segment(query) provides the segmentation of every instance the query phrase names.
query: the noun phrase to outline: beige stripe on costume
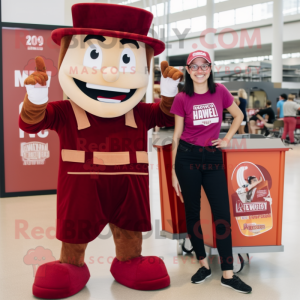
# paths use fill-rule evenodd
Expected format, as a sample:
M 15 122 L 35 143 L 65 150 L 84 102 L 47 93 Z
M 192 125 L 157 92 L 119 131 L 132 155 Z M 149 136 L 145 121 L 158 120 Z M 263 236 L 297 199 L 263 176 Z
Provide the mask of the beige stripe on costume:
M 148 153 L 144 151 L 136 151 L 137 164 L 138 163 L 147 163 L 148 165 Z
M 81 108 L 75 103 L 71 100 L 69 100 L 73 109 L 73 110 L 77 123 L 78 130 L 84 129 L 89 127 L 91 126 L 85 111 Z
M 130 159 L 129 152 L 93 152 L 93 164 L 100 165 L 123 165 L 130 164 Z
M 84 163 L 85 161 L 85 151 L 71 150 L 66 149 L 62 149 L 61 153 L 63 162 L 64 161 L 71 162 Z
M 73 175 L 122 175 L 126 174 L 131 175 L 148 175 L 148 173 L 129 172 L 114 172 L 116 173 L 110 172 L 68 172 L 68 174 Z
M 136 122 L 135 121 L 133 109 L 130 110 L 130 111 L 125 114 L 125 125 L 128 126 L 135 128 L 137 128 Z

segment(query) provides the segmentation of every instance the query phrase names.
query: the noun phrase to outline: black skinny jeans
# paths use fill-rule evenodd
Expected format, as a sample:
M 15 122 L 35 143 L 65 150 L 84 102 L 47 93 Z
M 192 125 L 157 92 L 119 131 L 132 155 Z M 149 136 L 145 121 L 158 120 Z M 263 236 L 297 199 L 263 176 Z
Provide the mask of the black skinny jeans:
M 222 155 L 222 151 L 214 146 L 208 146 L 204 147 L 193 145 L 180 139 L 175 162 L 175 170 L 181 189 L 184 201 L 187 227 L 187 229 L 190 239 L 198 260 L 203 260 L 206 256 L 200 222 L 200 210 L 201 184 L 206 194 L 212 210 L 213 217 L 216 227 L 216 243 L 220 258 L 222 270 L 233 270 L 233 265 L 231 227 L 229 203 L 227 184 L 225 175 Z

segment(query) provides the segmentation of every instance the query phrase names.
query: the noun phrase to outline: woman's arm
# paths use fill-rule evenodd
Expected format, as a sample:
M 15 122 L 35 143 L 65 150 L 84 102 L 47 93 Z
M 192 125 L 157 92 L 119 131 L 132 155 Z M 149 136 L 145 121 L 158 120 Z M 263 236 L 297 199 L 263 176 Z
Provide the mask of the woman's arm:
M 172 184 L 174 188 L 177 195 L 177 197 L 178 195 L 183 203 L 183 199 L 175 170 L 175 162 L 177 151 L 178 146 L 180 138 L 182 134 L 184 126 L 184 117 L 183 117 L 176 115 L 175 116 L 175 125 L 173 137 L 172 146 Z
M 217 147 L 215 148 L 223 147 L 227 147 L 227 146 L 229 142 L 232 138 L 233 136 L 238 130 L 242 122 L 244 117 L 243 113 L 235 103 L 234 101 L 231 106 L 227 108 L 228 112 L 232 115 L 234 119 L 231 126 L 230 126 L 229 130 L 225 136 L 222 140 L 220 139 L 212 141 L 212 145 L 215 146 Z

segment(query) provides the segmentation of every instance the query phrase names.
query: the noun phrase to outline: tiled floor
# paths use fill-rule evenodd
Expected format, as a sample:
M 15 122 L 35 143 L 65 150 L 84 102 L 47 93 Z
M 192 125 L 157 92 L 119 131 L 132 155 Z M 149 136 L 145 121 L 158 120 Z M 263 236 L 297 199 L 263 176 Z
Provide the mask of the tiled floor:
M 71 299 L 97 299 L 102 300 L 119 299 L 126 300 L 143 299 L 147 300 L 166 299 L 180 300 L 185 299 L 239 299 L 244 298 L 258 300 L 262 299 L 283 300 L 300 298 L 298 287 L 300 280 L 299 268 L 300 262 L 298 256 L 300 245 L 299 233 L 300 221 L 300 146 L 295 146 L 286 155 L 284 200 L 283 237 L 284 253 L 277 253 L 251 254 L 251 265 L 246 265 L 239 276 L 254 288 L 251 295 L 244 295 L 225 288 L 220 285 L 221 270 L 215 258 L 212 263 L 213 276 L 202 284 L 196 285 L 190 284 L 190 278 L 198 268 L 196 261 L 190 256 L 177 257 L 176 242 L 159 237 L 160 225 L 160 202 L 156 152 L 153 148 L 150 154 L 150 188 L 153 231 L 145 239 L 143 245 L 143 255 L 155 255 L 163 257 L 171 278 L 171 286 L 161 291 L 146 292 L 131 290 L 115 282 L 109 271 L 111 261 L 115 254 L 113 239 L 109 234 L 108 227 L 101 233 L 110 237 L 98 238 L 89 244 L 86 254 L 86 261 L 91 273 L 91 278 L 85 288 Z M 23 197 L 0 199 L 0 256 L 1 260 L 0 275 L 0 299 L 6 300 L 33 299 L 31 288 L 34 279 L 33 274 L 33 266 L 24 264 L 23 259 L 28 250 L 41 246 L 51 250 L 55 258 L 59 259 L 60 247 L 60 242 L 50 236 L 55 233 L 50 228 L 55 226 L 55 219 L 56 195 L 45 196 Z M 15 235 L 16 222 L 29 227 L 26 231 L 27 237 Z M 34 227 L 41 227 L 40 232 L 45 232 L 34 237 L 31 232 Z

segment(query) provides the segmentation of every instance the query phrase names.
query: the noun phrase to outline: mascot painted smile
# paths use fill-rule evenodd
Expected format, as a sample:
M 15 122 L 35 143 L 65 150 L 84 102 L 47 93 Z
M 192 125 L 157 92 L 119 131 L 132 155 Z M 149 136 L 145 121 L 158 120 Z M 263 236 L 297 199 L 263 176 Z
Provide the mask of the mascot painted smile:
M 108 4 L 89 3 L 72 5 L 73 27 L 53 30 L 52 39 L 61 47 L 58 62 L 60 85 L 70 100 L 58 101 L 48 103 L 48 95 L 46 67 L 41 57 L 36 57 L 36 71 L 25 80 L 27 91 L 19 120 L 19 127 L 27 133 L 36 133 L 45 129 L 52 129 L 59 134 L 61 152 L 57 192 L 57 231 L 56 236 L 62 243 L 60 260 L 41 265 L 37 272 L 33 286 L 33 293 L 36 297 L 57 299 L 71 296 L 80 291 L 88 282 L 90 275 L 88 268 L 84 261 L 84 256 L 87 245 L 98 236 L 107 224 L 111 227 L 116 248 L 116 255 L 111 266 L 111 272 L 117 282 L 131 288 L 139 290 L 156 290 L 170 286 L 170 279 L 163 261 L 156 256 L 142 257 L 142 232 L 151 230 L 149 196 L 148 158 L 147 149 L 147 131 L 156 126 L 174 126 L 174 117 L 169 111 L 177 91 L 177 85 L 183 74 L 175 68 L 168 66 L 167 62 L 162 62 L 162 102 L 155 104 L 139 103 L 146 92 L 149 79 L 149 71 L 151 59 L 165 50 L 164 42 L 146 36 L 154 16 L 147 11 L 132 7 Z

